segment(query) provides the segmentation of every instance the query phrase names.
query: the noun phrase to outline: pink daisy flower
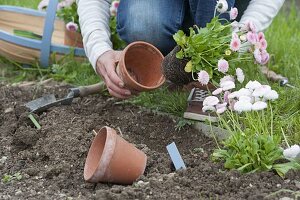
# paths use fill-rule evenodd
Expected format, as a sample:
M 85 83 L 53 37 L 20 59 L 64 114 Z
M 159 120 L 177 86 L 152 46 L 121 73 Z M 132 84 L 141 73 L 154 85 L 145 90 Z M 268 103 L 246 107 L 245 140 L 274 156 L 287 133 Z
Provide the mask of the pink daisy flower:
M 73 22 L 70 22 L 66 24 L 66 29 L 69 31 L 76 32 L 78 29 L 78 25 L 77 24 Z
M 71 5 L 68 4 L 70 3 L 66 1 L 62 1 L 60 2 L 59 2 L 57 6 L 57 10 L 59 10 L 66 7 L 70 7 Z
M 238 102 L 234 99 L 229 99 L 228 102 L 228 109 L 233 110 L 234 110 L 235 103 Z
M 247 39 L 251 44 L 255 44 L 258 40 L 257 34 L 253 32 L 251 32 L 251 31 L 247 33 Z
M 262 55 L 259 49 L 255 49 L 254 54 L 253 52 L 254 56 L 254 57 L 257 63 L 261 64 L 262 62 Z
M 235 20 L 237 18 L 238 14 L 238 9 L 234 7 L 235 8 L 231 8 L 229 15 L 230 13 L 230 20 Z
M 270 57 L 269 53 L 265 50 L 262 50 L 261 55 L 261 64 L 264 65 L 268 63 Z
M 49 0 L 42 0 L 38 5 L 38 10 L 40 11 L 44 11 L 47 7 L 49 3 Z
M 265 36 L 263 32 L 259 32 L 258 35 L 258 40 L 261 41 L 263 39 L 265 39 Z
M 233 38 L 231 41 L 230 45 L 230 49 L 233 51 L 238 51 L 240 49 L 241 45 L 241 41 L 237 38 Z
M 111 4 L 110 10 L 111 16 L 116 16 L 119 4 L 119 1 L 113 1 Z
M 224 102 L 229 103 L 229 97 L 228 96 L 232 93 L 229 91 L 225 91 L 224 93 L 223 100 Z
M 209 75 L 205 70 L 201 70 L 198 74 L 198 81 L 203 85 L 207 85 L 209 81 Z
M 74 2 L 75 4 L 75 0 L 66 0 L 62 2 L 66 2 L 64 4 L 65 7 L 70 7 Z
M 219 115 L 220 114 L 224 113 L 227 109 L 227 103 L 226 102 L 221 104 L 220 103 L 216 105 L 216 111 Z
M 232 39 L 239 39 L 239 37 L 237 33 L 233 32 L 232 35 Z
M 216 113 L 220 114 L 224 113 L 227 109 L 226 105 L 225 107 L 222 107 L 216 110 Z
M 237 21 L 233 21 L 231 24 L 231 25 L 233 32 L 238 32 L 239 30 L 239 23 Z
M 267 46 L 267 41 L 265 39 L 261 39 L 260 41 L 259 39 L 260 47 L 262 50 L 266 50 Z
M 248 21 L 242 26 L 241 30 L 248 32 L 248 31 L 255 32 L 256 32 L 256 28 L 253 22 L 252 21 Z
M 247 25 L 249 31 L 256 33 L 254 32 L 256 32 L 256 28 L 253 22 L 252 21 L 248 21 L 246 25 Z
M 111 5 L 113 7 L 117 9 L 118 9 L 119 5 L 119 1 L 113 1 Z
M 218 71 L 223 72 L 221 73 L 226 73 L 228 71 L 229 67 L 229 66 L 228 62 L 224 59 L 220 59 L 218 62 Z

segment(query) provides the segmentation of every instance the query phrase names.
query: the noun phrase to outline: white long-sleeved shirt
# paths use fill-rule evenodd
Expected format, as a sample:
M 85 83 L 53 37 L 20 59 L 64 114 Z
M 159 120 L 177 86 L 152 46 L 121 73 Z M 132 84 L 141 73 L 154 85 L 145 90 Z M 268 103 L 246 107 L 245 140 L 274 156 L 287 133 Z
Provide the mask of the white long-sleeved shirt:
M 78 12 L 80 25 L 83 38 L 83 42 L 85 51 L 88 58 L 95 70 L 97 60 L 101 55 L 107 51 L 112 49 L 112 43 L 110 40 L 110 28 L 109 30 L 110 6 L 111 0 L 76 0 L 78 5 Z M 248 21 L 252 21 L 256 27 L 258 31 L 262 31 L 266 29 L 271 23 L 273 19 L 277 14 L 284 2 L 284 0 L 251 0 L 247 8 L 244 12 L 240 22 L 244 24 Z

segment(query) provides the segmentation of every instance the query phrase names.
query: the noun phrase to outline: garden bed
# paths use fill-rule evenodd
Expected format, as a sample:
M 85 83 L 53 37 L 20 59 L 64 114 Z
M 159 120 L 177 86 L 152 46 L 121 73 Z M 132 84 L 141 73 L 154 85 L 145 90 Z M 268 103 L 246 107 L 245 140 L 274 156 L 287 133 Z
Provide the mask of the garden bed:
M 0 85 L 0 174 L 2 179 L 5 175 L 12 175 L 5 184 L 2 180 L 0 186 L 0 199 L 112 199 L 199 199 L 203 198 L 234 199 L 276 199 L 284 197 L 295 197 L 290 192 L 279 192 L 285 190 L 300 191 L 300 172 L 289 172 L 284 180 L 271 172 L 267 172 L 241 175 L 237 172 L 224 170 L 222 163 L 213 163 L 210 158 L 211 153 L 216 147 L 214 141 L 193 128 L 184 128 L 179 131 L 175 130 L 176 121 L 171 118 L 144 111 L 134 106 L 121 104 L 114 99 L 106 96 L 96 95 L 92 97 L 75 100 L 71 106 L 64 106 L 52 108 L 39 115 L 34 115 L 43 128 L 37 130 L 29 119 L 28 114 L 23 104 L 35 98 L 39 97 L 48 93 L 67 94 L 67 86 L 57 86 L 52 84 L 40 87 L 27 86 L 19 87 Z M 133 143 L 147 154 L 148 158 L 147 167 L 144 175 L 132 185 L 127 186 L 108 184 L 96 184 L 86 183 L 83 179 L 83 171 L 85 159 L 91 142 L 94 137 L 93 130 L 98 130 L 103 126 L 109 126 L 121 131 L 124 138 Z M 176 144 L 188 168 L 187 170 L 175 172 L 168 155 L 165 146 L 174 141 Z M 22 177 L 17 176 L 18 171 Z M 277 196 L 273 192 L 278 192 Z

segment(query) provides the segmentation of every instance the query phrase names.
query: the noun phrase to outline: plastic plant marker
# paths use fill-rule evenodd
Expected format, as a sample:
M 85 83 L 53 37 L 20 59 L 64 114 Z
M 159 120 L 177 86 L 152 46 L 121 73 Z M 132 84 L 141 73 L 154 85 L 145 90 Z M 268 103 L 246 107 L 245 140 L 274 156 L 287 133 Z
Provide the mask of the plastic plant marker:
M 29 114 L 28 116 L 33 123 L 39 131 L 40 128 L 41 130 L 41 127 L 39 123 L 37 121 L 32 114 Z
M 182 169 L 186 169 L 185 163 L 184 162 L 179 152 L 175 143 L 176 142 L 173 142 L 166 147 L 169 154 L 174 165 L 176 170 L 178 170 L 182 168 Z

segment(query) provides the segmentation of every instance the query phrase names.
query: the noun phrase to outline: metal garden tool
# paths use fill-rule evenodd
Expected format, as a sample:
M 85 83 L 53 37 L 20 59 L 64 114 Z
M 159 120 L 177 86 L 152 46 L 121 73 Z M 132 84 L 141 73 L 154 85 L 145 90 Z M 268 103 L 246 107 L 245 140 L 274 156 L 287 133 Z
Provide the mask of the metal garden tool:
M 94 94 L 102 92 L 105 88 L 105 86 L 104 82 L 101 82 L 96 84 L 87 86 L 81 86 L 77 88 L 71 88 L 67 96 L 61 99 L 56 99 L 56 98 L 54 94 L 47 95 L 29 102 L 24 105 L 28 108 L 29 108 L 30 112 L 38 113 L 41 112 L 46 111 L 48 108 L 59 105 L 69 105 L 72 103 L 73 99 L 79 97 L 83 97 Z
M 261 68 L 261 72 L 269 79 L 275 82 L 279 82 L 280 86 L 286 86 L 292 88 L 296 88 L 296 87 L 290 84 L 289 85 L 289 81 L 287 77 L 283 77 L 282 75 L 278 74 L 271 70 L 266 66 L 262 66 Z

